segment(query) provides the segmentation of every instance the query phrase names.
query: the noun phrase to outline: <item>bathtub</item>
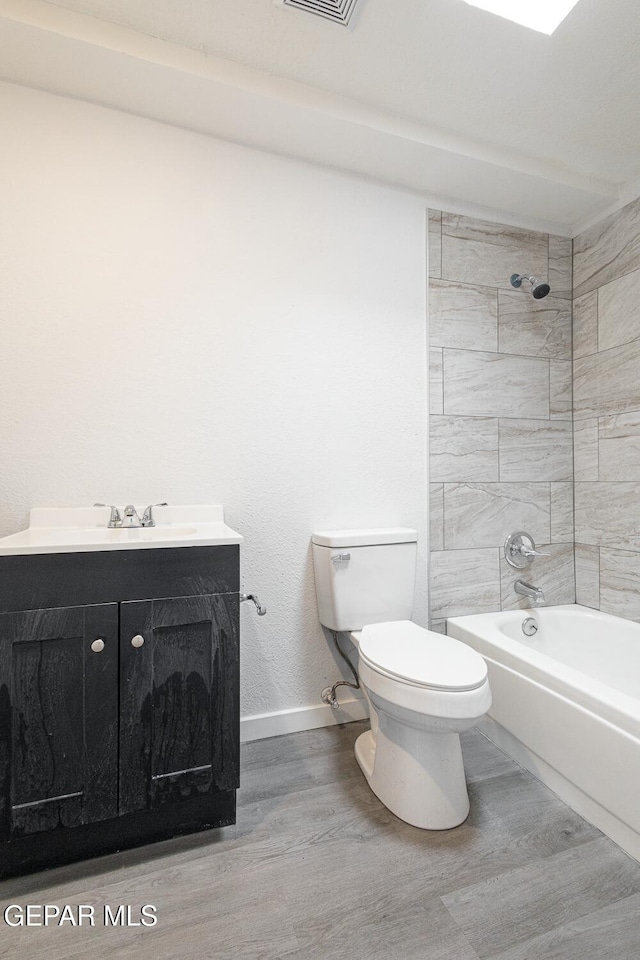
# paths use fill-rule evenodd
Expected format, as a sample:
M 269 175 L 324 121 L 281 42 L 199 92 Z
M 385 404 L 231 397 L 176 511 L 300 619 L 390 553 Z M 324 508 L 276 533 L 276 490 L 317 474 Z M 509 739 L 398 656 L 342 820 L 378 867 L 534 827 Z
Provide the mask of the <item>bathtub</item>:
M 605 833 L 633 857 L 640 861 L 640 624 L 577 605 L 570 605 L 452 618 L 448 620 L 448 634 L 474 647 L 487 661 L 493 703 L 488 715 L 479 725 L 483 733 L 548 786 L 570 806 Z M 523 633 L 523 621 L 532 616 L 538 625 L 537 633 L 529 637 Z

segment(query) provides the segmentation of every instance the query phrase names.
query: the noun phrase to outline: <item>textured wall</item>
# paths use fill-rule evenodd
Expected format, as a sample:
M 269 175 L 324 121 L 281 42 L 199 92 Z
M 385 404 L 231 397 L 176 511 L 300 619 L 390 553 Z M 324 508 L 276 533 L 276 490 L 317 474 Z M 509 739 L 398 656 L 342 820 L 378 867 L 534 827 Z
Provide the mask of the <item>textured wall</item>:
M 1 535 L 24 527 L 31 505 L 149 502 L 224 503 L 228 522 L 245 536 L 242 552 L 243 581 L 270 609 L 260 621 L 248 607 L 242 610 L 242 714 L 249 715 L 319 706 L 321 689 L 343 671 L 317 621 L 309 539 L 314 528 L 401 524 L 418 526 L 422 542 L 416 619 L 426 620 L 425 497 L 426 424 L 425 211 L 419 198 L 108 110 L 9 85 L 0 85 L 2 228 L 0 232 L 0 391 Z
M 574 244 L 574 365 L 576 568 L 578 602 L 629 619 L 640 620 L 640 386 L 640 199 L 576 237 Z
M 429 235 L 430 407 L 430 617 L 435 629 L 444 630 L 446 617 L 531 605 L 514 593 L 513 584 L 519 576 L 543 588 L 548 604 L 574 602 L 571 387 L 571 343 L 572 245 L 570 240 L 431 210 Z M 502 547 L 507 536 L 518 529 L 531 533 L 539 547 L 551 554 L 520 574 L 505 562 Z M 549 280 L 553 292 L 542 301 L 535 301 L 525 287 L 515 291 L 508 282 L 512 273 L 526 271 Z

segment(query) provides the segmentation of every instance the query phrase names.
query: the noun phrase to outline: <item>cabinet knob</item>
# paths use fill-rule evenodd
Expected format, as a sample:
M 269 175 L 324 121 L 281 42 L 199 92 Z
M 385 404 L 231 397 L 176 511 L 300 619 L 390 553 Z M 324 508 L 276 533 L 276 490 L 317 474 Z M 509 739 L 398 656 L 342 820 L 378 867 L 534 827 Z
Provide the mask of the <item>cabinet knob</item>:
M 104 650 L 105 644 L 101 638 L 96 638 L 91 644 L 91 648 L 93 652 L 101 652 Z
M 134 648 L 138 648 L 142 647 L 145 641 L 143 636 L 138 634 L 131 639 L 131 643 Z

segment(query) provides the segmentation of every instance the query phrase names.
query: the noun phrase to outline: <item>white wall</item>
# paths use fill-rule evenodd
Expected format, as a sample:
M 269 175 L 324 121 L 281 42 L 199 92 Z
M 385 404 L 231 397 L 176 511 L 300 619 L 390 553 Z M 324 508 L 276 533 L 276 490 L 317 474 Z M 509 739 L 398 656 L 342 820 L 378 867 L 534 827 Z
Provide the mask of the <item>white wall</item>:
M 342 673 L 316 617 L 309 535 L 314 528 L 398 524 L 418 526 L 422 540 L 416 620 L 426 619 L 425 212 L 418 197 L 98 107 L 6 84 L 0 86 L 0 329 L 0 535 L 25 527 L 31 505 L 85 505 L 97 500 L 115 502 L 223 503 L 228 523 L 242 533 L 243 587 L 257 592 L 270 611 L 259 621 L 247 607 L 242 614 L 242 716 L 318 707 L 320 690 Z M 289 716 L 289 727 L 331 721 L 327 710 Z M 251 723 L 245 728 L 254 736 L 281 728 Z

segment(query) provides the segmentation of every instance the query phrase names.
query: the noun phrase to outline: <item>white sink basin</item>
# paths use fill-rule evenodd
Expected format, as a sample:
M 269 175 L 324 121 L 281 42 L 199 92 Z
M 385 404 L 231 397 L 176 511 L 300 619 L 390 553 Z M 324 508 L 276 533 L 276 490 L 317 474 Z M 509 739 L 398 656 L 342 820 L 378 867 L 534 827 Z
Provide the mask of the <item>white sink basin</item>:
M 30 525 L 26 530 L 0 539 L 0 556 L 28 554 L 82 552 L 113 550 L 236 544 L 242 542 L 242 537 L 224 523 L 223 507 L 219 506 L 172 506 L 154 508 L 155 527 L 108 528 L 109 509 L 105 508 L 35 508 L 30 511 Z M 143 507 L 138 510 L 141 516 Z

